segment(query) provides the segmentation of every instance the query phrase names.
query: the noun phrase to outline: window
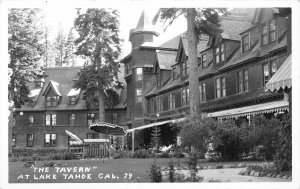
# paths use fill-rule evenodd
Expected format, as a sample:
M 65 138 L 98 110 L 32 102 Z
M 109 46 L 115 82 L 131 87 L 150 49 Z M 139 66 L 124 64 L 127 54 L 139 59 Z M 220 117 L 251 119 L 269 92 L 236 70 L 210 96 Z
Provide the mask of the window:
M 225 77 L 220 77 L 222 78 L 217 78 L 216 81 L 216 98 L 218 98 L 225 97 L 226 95 L 226 90 L 225 81 Z
M 75 105 L 76 103 L 76 97 L 69 97 L 70 103 L 71 105 Z
M 239 71 L 237 74 L 238 86 L 238 93 L 245 92 L 249 91 L 248 90 L 248 70 L 241 70 L 243 71 Z
M 162 85 L 163 83 L 163 76 L 161 71 L 158 71 L 157 76 L 157 87 Z
M 117 124 L 118 120 L 118 114 L 117 113 L 113 113 L 112 116 L 112 122 L 113 124 Z
M 175 66 L 173 67 L 172 68 L 172 76 L 173 80 L 177 79 L 177 77 L 176 66 Z
M 249 35 L 250 34 L 247 34 L 243 36 L 242 39 L 242 52 L 248 52 L 250 48 Z
M 207 55 L 205 54 L 203 55 L 202 56 L 202 67 L 204 68 L 208 67 L 207 60 Z
M 91 113 L 92 114 L 87 114 L 87 120 L 89 126 L 91 124 L 97 122 L 95 116 L 95 114 Z
M 128 74 L 129 74 L 129 64 L 125 64 L 125 70 L 126 68 L 125 73 Z
M 35 84 L 35 88 L 42 88 L 43 86 L 43 82 L 41 81 L 36 81 Z
M 30 126 L 33 126 L 34 120 L 34 119 L 33 115 L 29 115 L 28 118 L 28 124 L 26 125 Z
M 225 61 L 225 47 L 224 43 L 221 43 L 221 45 L 216 47 L 215 48 L 215 63 L 217 64 L 221 63 Z
M 182 91 L 182 106 L 189 105 L 189 89 L 187 88 L 183 88 Z
M 175 109 L 175 95 L 176 94 L 172 93 L 170 94 L 169 95 L 169 109 L 172 109 L 170 110 Z
M 137 89 L 136 92 L 136 101 L 138 102 L 142 102 L 142 89 Z
M 56 124 L 56 114 L 46 114 L 46 126 L 55 126 Z
M 33 147 L 33 145 L 34 135 L 32 134 L 27 134 L 27 147 Z
M 274 60 L 272 61 L 271 61 L 268 63 L 263 64 L 263 84 L 265 87 L 265 85 L 271 78 L 276 72 L 278 68 L 277 69 L 277 64 Z
M 187 65 L 187 61 L 185 58 L 182 62 L 182 74 L 183 78 L 185 76 L 187 76 L 187 69 L 188 69 Z
M 46 99 L 46 106 L 50 107 L 53 106 L 57 106 L 59 100 L 59 96 L 47 96 Z
M 12 143 L 12 147 L 15 147 L 16 145 L 16 134 L 12 134 L 12 138 L 11 143 Z
M 136 78 L 137 76 L 136 80 L 138 81 L 143 79 L 143 69 L 141 68 L 137 68 L 136 71 Z
M 273 19 L 271 20 L 266 22 L 261 25 L 261 31 L 262 45 L 265 45 L 272 42 L 276 41 L 276 27 L 275 20 Z
M 75 114 L 70 114 L 69 117 L 69 126 L 74 126 L 75 124 Z
M 99 139 L 99 133 L 87 133 L 87 139 Z
M 200 102 L 202 102 L 206 101 L 206 92 L 205 83 L 203 83 L 199 85 L 200 98 Z
M 161 95 L 159 98 L 159 111 L 163 111 L 163 97 Z
M 56 146 L 56 134 L 45 134 L 45 147 L 52 147 Z

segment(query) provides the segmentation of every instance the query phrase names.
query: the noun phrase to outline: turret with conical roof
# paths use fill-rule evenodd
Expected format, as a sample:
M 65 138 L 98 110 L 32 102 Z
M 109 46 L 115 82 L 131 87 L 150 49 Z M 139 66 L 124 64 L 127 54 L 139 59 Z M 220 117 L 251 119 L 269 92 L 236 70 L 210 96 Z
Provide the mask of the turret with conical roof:
M 131 29 L 129 37 L 129 41 L 130 40 L 132 44 L 132 48 L 138 47 L 139 46 L 145 42 L 153 42 L 154 36 L 157 37 L 159 34 L 156 30 L 155 28 L 149 20 L 147 15 L 146 14 L 144 10 L 141 15 L 137 25 L 136 28 L 132 29 Z

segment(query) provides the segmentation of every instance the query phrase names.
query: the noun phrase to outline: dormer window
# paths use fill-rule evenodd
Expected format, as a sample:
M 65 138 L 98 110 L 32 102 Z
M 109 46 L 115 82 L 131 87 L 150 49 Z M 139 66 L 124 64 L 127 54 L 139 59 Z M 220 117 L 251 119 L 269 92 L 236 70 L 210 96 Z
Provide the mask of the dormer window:
M 187 76 L 187 69 L 188 69 L 187 65 L 187 61 L 185 58 L 182 62 L 182 75 L 183 77 Z
M 35 84 L 35 88 L 42 88 L 44 83 L 41 81 L 36 81 Z
M 75 105 L 76 103 L 76 97 L 69 97 L 70 103 L 70 104 Z
M 250 44 L 249 40 L 250 42 L 249 35 L 250 34 L 247 34 L 243 36 L 242 39 L 242 52 L 248 52 L 250 48 Z
M 175 66 L 173 67 L 172 68 L 172 78 L 173 80 L 177 79 L 177 77 L 176 66 Z
M 139 81 L 143 79 L 143 68 L 137 68 L 136 71 L 136 80 Z
M 275 20 L 273 19 L 271 20 L 266 22 L 261 25 L 261 33 L 262 45 L 265 45 L 272 42 L 276 41 L 276 31 Z
M 204 68 L 208 67 L 207 60 L 207 56 L 208 55 L 204 54 L 202 56 L 202 67 Z
M 46 106 L 48 107 L 52 107 L 57 106 L 60 98 L 58 97 L 60 96 L 47 96 L 46 99 Z
M 69 100 L 69 104 L 74 105 L 75 105 L 80 93 L 80 91 L 81 89 L 72 88 L 69 92 L 67 96 L 68 96 Z
M 221 43 L 221 45 L 215 47 L 215 62 L 216 64 L 223 63 L 225 60 L 225 47 L 224 43 Z

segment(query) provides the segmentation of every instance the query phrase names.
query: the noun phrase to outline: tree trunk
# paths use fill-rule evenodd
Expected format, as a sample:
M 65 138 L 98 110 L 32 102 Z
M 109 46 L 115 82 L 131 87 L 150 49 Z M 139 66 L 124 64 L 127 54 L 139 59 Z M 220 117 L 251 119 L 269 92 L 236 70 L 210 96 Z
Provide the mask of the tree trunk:
M 104 94 L 103 87 L 102 86 L 98 86 L 98 96 L 99 112 L 99 122 L 105 122 L 105 109 L 104 98 Z
M 188 8 L 187 11 L 187 20 L 188 40 L 188 61 L 189 81 L 189 85 L 190 105 L 190 114 L 192 118 L 197 116 L 201 114 L 200 105 L 200 95 L 199 88 L 198 71 L 198 67 L 197 46 L 197 39 L 195 29 L 196 27 L 194 19 L 196 15 L 196 11 L 195 8 Z

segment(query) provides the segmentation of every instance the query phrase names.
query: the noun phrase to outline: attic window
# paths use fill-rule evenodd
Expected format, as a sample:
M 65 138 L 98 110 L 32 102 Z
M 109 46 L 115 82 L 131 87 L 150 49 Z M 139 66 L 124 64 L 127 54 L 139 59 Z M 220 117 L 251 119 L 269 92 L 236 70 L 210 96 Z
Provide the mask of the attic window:
M 45 82 L 39 81 L 35 81 L 35 88 L 42 88 L 44 83 Z
M 202 67 L 205 68 L 208 66 L 207 61 L 207 56 L 208 55 L 204 54 L 202 56 Z
M 177 79 L 177 77 L 176 66 L 175 66 L 173 67 L 172 68 L 172 78 L 173 80 Z
M 261 25 L 261 33 L 262 45 L 266 45 L 267 44 L 275 41 L 276 39 L 276 31 L 275 20 L 273 19 L 271 20 L 266 22 Z
M 70 103 L 70 104 L 75 105 L 76 103 L 76 97 L 69 97 Z
M 248 52 L 250 48 L 249 47 L 250 45 L 249 40 L 250 42 L 249 38 L 249 34 L 247 34 L 243 36 L 242 39 L 242 52 Z
M 60 98 L 58 97 L 60 96 L 47 96 L 46 99 L 46 106 L 49 107 L 57 106 Z
M 220 43 L 222 44 L 216 47 L 215 48 L 215 63 L 218 64 L 224 62 L 225 58 L 225 47 L 224 43 Z

